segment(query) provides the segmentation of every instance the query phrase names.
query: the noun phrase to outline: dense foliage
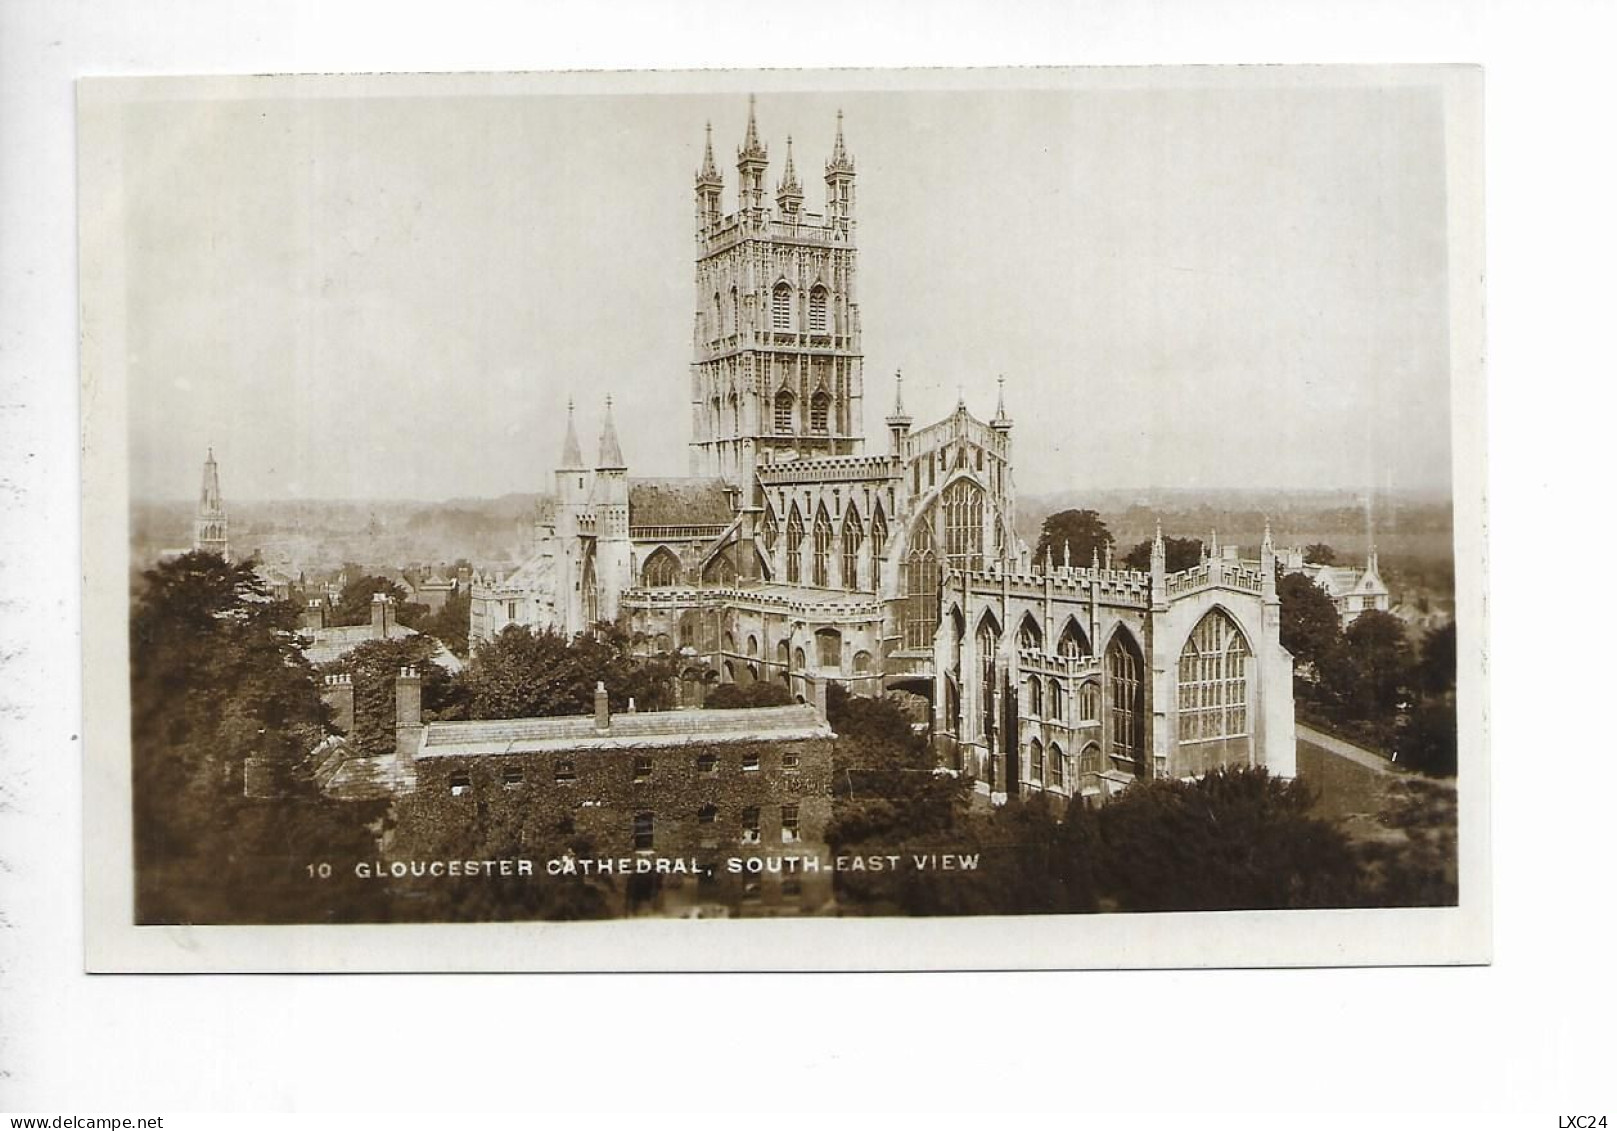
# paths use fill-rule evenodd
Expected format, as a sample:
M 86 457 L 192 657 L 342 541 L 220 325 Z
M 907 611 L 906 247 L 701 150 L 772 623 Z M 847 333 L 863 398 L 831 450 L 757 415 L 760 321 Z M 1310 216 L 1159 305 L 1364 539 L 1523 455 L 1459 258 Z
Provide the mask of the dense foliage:
M 1045 518 L 1034 555 L 1036 561 L 1043 562 L 1047 553 L 1053 564 L 1059 565 L 1070 558 L 1071 565 L 1088 567 L 1095 559 L 1104 561 L 1115 540 L 1097 511 L 1072 509 L 1051 514 Z
M 1203 547 L 1202 540 L 1194 538 L 1183 539 L 1165 535 L 1164 542 L 1166 572 L 1173 573 L 1192 568 L 1200 564 Z M 1137 543 L 1123 559 L 1123 565 L 1134 570 L 1149 571 L 1152 541 L 1148 539 Z
M 365 826 L 380 817 L 381 807 L 330 802 L 314 787 L 308 753 L 323 735 L 327 717 L 311 668 L 297 648 L 297 610 L 288 602 L 272 602 L 250 563 L 231 564 L 212 554 L 189 553 L 146 572 L 131 615 L 132 774 L 137 921 L 142 923 L 320 921 L 364 912 L 354 903 L 303 881 L 305 865 L 312 856 L 335 851 L 358 855 L 372 843 Z M 262 801 L 244 796 L 250 758 L 281 795 Z
M 678 669 L 676 659 L 666 656 L 637 657 L 631 653 L 621 632 L 604 624 L 596 636 L 581 634 L 570 639 L 553 631 L 534 631 L 514 624 L 479 649 L 464 674 L 469 717 L 477 719 L 589 714 L 593 709 L 596 681 L 604 681 L 613 711 L 627 710 L 632 698 L 638 711 L 667 710 L 675 705 L 674 690 Z

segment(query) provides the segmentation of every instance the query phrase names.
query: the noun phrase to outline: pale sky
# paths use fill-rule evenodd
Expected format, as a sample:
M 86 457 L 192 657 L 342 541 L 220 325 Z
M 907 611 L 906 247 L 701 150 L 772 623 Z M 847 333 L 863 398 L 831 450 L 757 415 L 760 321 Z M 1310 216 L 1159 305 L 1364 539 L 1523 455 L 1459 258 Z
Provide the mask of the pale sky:
M 882 451 L 896 368 L 918 427 L 950 411 L 959 392 L 986 419 L 1004 374 L 1021 491 L 1135 487 L 1448 489 L 1450 460 L 1443 112 L 1435 87 L 1155 88 L 1146 79 L 1103 89 L 759 94 L 758 119 L 774 190 L 791 133 L 808 208 L 819 212 L 837 108 L 858 170 L 859 292 L 866 362 L 865 434 Z M 142 101 L 124 108 L 132 495 L 190 498 L 210 443 L 229 499 L 442 498 L 549 489 L 568 396 L 577 397 L 587 458 L 610 391 L 631 475 L 685 475 L 693 305 L 692 179 L 710 118 L 731 211 L 747 97 L 737 93 Z

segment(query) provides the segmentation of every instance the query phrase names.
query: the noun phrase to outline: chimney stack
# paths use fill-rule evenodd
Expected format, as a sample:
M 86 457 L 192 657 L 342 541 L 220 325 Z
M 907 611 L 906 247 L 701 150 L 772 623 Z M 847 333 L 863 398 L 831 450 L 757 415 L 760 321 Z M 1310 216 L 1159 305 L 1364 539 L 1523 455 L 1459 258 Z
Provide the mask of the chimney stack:
M 371 623 L 375 639 L 385 639 L 389 638 L 393 623 L 392 597 L 384 593 L 377 592 L 373 594 L 371 609 Z
M 326 675 L 322 696 L 323 700 L 334 712 L 334 724 L 339 732 L 345 736 L 351 734 L 353 730 L 355 714 L 355 696 L 351 676 L 344 673 Z
M 610 729 L 610 712 L 608 694 L 603 681 L 598 681 L 595 690 L 594 695 L 595 731 L 604 733 Z
M 402 764 L 412 763 L 420 748 L 423 731 L 421 708 L 421 682 L 419 672 L 414 666 L 401 668 L 396 683 L 396 751 Z
M 323 601 L 318 599 L 309 599 L 302 617 L 302 628 L 309 631 L 319 630 L 325 628 L 325 606 Z
M 828 706 L 827 701 L 827 680 L 816 676 L 807 680 L 808 688 L 812 704 L 817 715 L 822 722 L 827 721 Z

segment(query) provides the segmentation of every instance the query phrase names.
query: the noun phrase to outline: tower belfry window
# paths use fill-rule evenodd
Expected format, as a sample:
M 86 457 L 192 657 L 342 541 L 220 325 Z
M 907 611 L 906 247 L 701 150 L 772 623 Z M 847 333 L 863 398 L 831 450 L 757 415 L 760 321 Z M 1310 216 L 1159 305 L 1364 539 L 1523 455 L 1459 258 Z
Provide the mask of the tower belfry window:
M 795 431 L 793 422 L 794 398 L 789 390 L 782 389 L 776 396 L 774 402 L 774 431 L 778 434 L 791 434 Z
M 778 332 L 788 332 L 792 329 L 791 306 L 791 288 L 783 282 L 775 287 L 772 294 L 771 315 L 772 328 Z
M 812 398 L 810 407 L 811 423 L 811 431 L 818 434 L 828 433 L 830 398 L 823 390 L 816 393 Z
M 809 328 L 811 333 L 823 334 L 827 332 L 828 326 L 828 296 L 824 287 L 817 287 L 811 292 L 809 311 Z

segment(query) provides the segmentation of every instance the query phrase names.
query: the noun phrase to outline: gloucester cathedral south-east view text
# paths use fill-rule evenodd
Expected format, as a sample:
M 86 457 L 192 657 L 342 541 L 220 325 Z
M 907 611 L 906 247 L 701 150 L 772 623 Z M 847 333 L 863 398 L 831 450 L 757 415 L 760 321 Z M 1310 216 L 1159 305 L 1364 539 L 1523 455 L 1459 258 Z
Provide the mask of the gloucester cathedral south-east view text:
M 1138 779 L 1195 777 L 1219 766 L 1262 766 L 1279 778 L 1297 773 L 1291 656 L 1281 644 L 1276 550 L 1267 532 L 1254 558 L 1214 542 L 1194 567 L 1169 573 L 1160 528 L 1145 571 L 1050 551 L 1038 558 L 1016 537 L 1013 431 L 1002 380 L 993 416 L 979 420 L 962 399 L 946 418 L 918 428 L 904 409 L 901 373 L 879 451 L 867 447 L 858 270 L 857 174 L 839 112 L 824 175 L 824 210 L 809 212 L 790 137 L 770 205 L 769 157 L 751 104 L 737 156 L 735 208 L 727 213 L 710 131 L 694 185 L 695 287 L 690 386 L 689 477 L 631 477 L 633 438 L 620 439 L 606 398 L 592 461 L 586 458 L 570 403 L 553 504 L 532 557 L 506 576 L 484 573 L 472 580 L 470 638 L 474 649 L 512 624 L 573 635 L 605 620 L 622 625 L 638 651 L 681 656 L 688 707 L 713 683 L 773 682 L 804 703 L 822 703 L 831 683 L 865 697 L 906 690 L 927 700 L 938 768 L 968 774 L 994 799 L 1041 793 L 1102 799 Z

